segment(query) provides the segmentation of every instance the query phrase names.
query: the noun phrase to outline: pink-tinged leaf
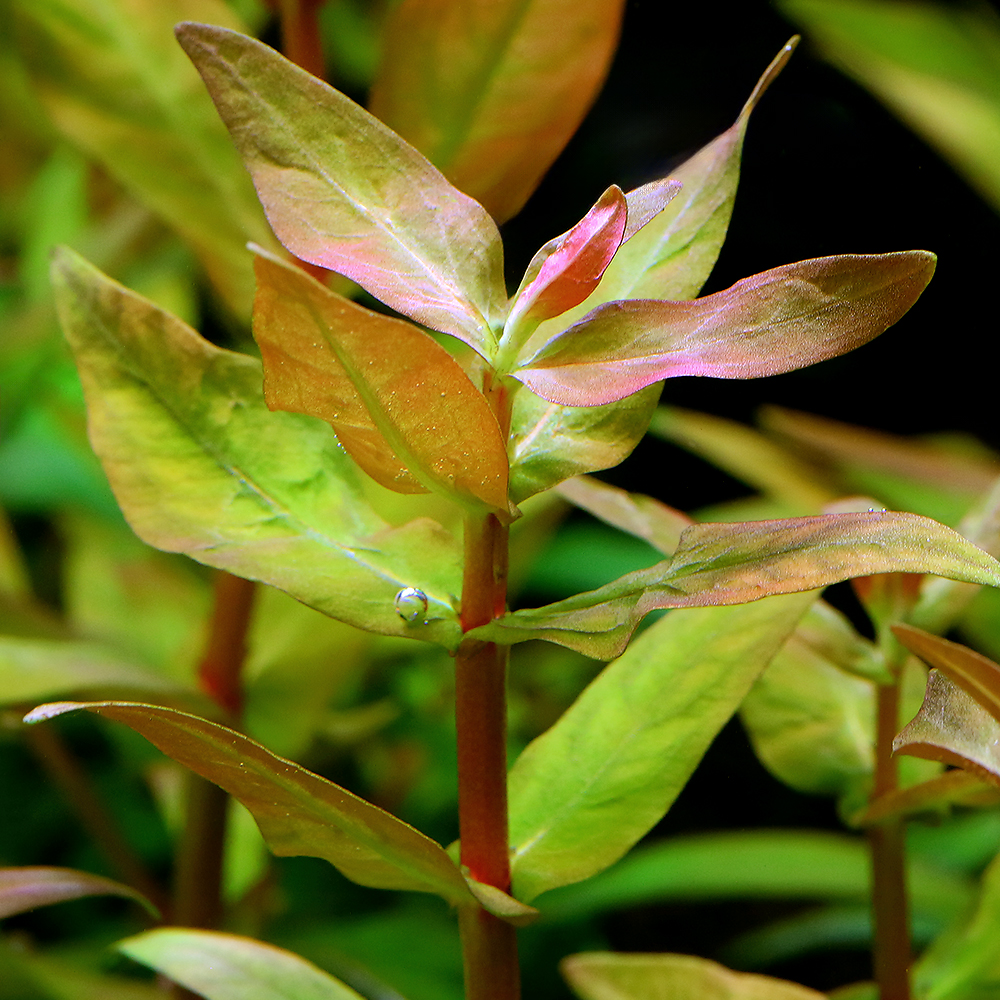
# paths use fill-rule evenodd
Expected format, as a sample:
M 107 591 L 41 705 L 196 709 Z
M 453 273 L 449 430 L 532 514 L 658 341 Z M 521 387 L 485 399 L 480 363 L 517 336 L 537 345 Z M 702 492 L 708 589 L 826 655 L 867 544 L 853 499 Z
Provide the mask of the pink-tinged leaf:
M 626 197 L 617 186 L 611 185 L 579 223 L 567 232 L 545 244 L 532 258 L 514 300 L 504 333 L 515 335 L 519 324 L 529 326 L 562 313 L 583 301 L 596 286 L 625 236 L 628 212 Z
M 695 956 L 674 954 L 621 954 L 606 952 L 593 952 L 567 956 L 560 964 L 561 972 L 581 1000 L 825 1000 L 825 995 L 799 984 L 762 975 L 732 971 L 715 962 Z
M 487 401 L 450 354 L 423 331 L 409 323 L 367 310 L 332 292 L 298 268 L 269 256 L 258 255 L 255 262 L 258 285 L 254 314 L 254 334 L 261 348 L 265 374 L 264 393 L 270 408 L 310 414 L 330 422 L 353 459 L 380 484 L 401 492 L 437 491 L 466 506 L 485 507 L 507 516 L 508 460 L 501 431 Z
M 935 636 L 906 624 L 893 626 L 892 630 L 896 637 L 904 646 L 931 666 L 937 668 L 972 697 L 1000 723 L 1000 665 L 963 645 Z
M 588 317 L 553 338 L 513 375 L 543 398 L 566 405 L 596 405 L 617 400 L 662 379 L 686 375 L 745 379 L 780 374 L 843 354 L 873 339 L 903 316 L 924 290 L 934 271 L 936 256 L 922 250 L 882 255 L 848 255 L 815 259 L 787 265 L 743 279 L 728 289 L 694 301 L 628 300 L 608 303 L 595 309 Z
M 18 868 L 0 868 L 0 918 L 65 901 L 93 896 L 110 895 L 128 898 L 140 903 L 152 916 L 159 916 L 157 909 L 146 897 L 131 887 L 107 878 L 72 869 L 49 867 L 22 867 Z
M 891 572 L 927 572 L 962 580 L 1000 586 L 1000 563 L 952 530 L 929 519 L 907 513 L 865 512 L 743 523 L 696 524 L 685 531 L 672 558 L 623 577 L 606 586 L 539 609 L 520 609 L 466 634 L 479 639 L 507 644 L 540 638 L 561 644 L 598 658 L 619 656 L 640 619 L 655 609 L 740 604 L 771 595 L 813 590 L 851 577 Z
M 606 302 L 623 299 L 659 299 L 682 300 L 695 297 L 711 273 L 725 239 L 736 196 L 743 143 L 750 116 L 763 94 L 787 63 L 797 43 L 797 36 L 784 46 L 760 78 L 734 125 L 675 169 L 668 180 L 682 184 L 681 194 L 663 211 L 655 214 L 617 253 L 598 286 L 588 299 L 565 315 L 541 325 L 531 343 L 538 346 Z M 630 219 L 639 217 L 632 201 L 644 188 L 628 194 Z
M 368 887 L 437 893 L 454 903 L 470 903 L 472 898 L 460 872 L 440 846 L 409 825 L 338 786 L 288 760 L 281 759 L 248 737 L 204 719 L 163 707 L 121 702 L 76 703 L 64 702 L 38 706 L 24 720 L 33 724 L 80 709 L 126 724 L 182 765 L 224 789 L 251 812 L 272 852 L 279 856 L 307 856 L 323 858 L 339 869 L 347 878 Z
M 1000 784 L 1000 723 L 977 701 L 940 671 L 930 670 L 924 701 L 916 717 L 899 734 L 893 742 L 894 752 L 941 762 L 968 770 L 982 779 Z
M 252 176 L 269 221 L 280 241 L 297 257 L 348 276 L 392 308 L 424 324 L 459 337 L 488 357 L 495 343 L 493 325 L 499 326 L 505 306 L 502 247 L 496 226 L 482 206 L 453 187 L 425 157 L 354 102 L 256 40 L 222 28 L 185 22 L 177 27 L 178 38 L 199 70 Z
M 566 499 L 609 524 L 644 540 L 668 556 L 674 553 L 684 530 L 693 524 L 692 519 L 685 514 L 648 496 L 628 492 L 587 476 L 580 476 L 565 481 L 557 486 L 556 491 Z
M 603 82 L 617 44 L 624 0 L 476 0 L 457 4 L 449 0 L 404 0 L 390 17 L 386 30 L 382 66 L 371 97 L 371 110 L 436 164 L 457 187 L 480 200 L 499 222 L 516 215 L 578 127 Z

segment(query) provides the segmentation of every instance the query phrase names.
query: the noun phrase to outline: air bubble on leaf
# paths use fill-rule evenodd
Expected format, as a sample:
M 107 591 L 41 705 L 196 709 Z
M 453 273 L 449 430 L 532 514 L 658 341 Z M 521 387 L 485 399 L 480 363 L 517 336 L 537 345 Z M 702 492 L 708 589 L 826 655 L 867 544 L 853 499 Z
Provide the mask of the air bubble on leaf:
M 422 617 L 428 611 L 428 599 L 425 593 L 414 587 L 405 587 L 396 594 L 394 604 L 397 614 L 406 622 L 411 623 Z

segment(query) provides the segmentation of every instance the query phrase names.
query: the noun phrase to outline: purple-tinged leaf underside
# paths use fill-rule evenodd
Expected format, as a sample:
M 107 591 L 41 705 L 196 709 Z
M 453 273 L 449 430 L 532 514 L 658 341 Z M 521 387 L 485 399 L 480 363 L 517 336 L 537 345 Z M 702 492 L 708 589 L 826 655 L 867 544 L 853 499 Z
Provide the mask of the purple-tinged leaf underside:
M 107 878 L 76 870 L 52 867 L 16 867 L 12 868 L 0 868 L 0 918 L 5 917 L 61 902 L 94 896 L 112 895 L 131 899 L 139 903 L 152 915 L 158 916 L 156 908 L 146 897 L 131 887 Z
M 519 323 L 536 323 L 560 314 L 579 304 L 590 294 L 624 239 L 629 212 L 625 196 L 619 187 L 612 184 L 582 219 L 568 231 L 548 242 L 532 258 L 514 298 L 506 329 L 514 331 Z
M 894 625 L 892 630 L 896 637 L 906 648 L 931 666 L 939 670 L 974 699 L 1000 723 L 1000 665 L 967 647 L 928 633 L 907 624 Z
M 655 385 L 613 404 L 591 407 L 567 407 L 549 402 L 515 383 L 509 447 L 511 502 L 517 503 L 570 477 L 614 467 L 628 457 L 645 433 L 660 396 L 660 385 Z
M 357 104 L 254 39 L 225 29 L 187 22 L 178 26 L 176 35 L 201 74 L 249 170 L 271 226 L 282 243 L 297 257 L 347 276 L 395 310 L 426 325 L 458 337 L 488 358 L 495 345 L 494 326 L 499 326 L 505 307 L 502 247 L 495 223 L 478 203 L 452 186 L 425 157 Z
M 563 975 L 581 1000 L 725 1000 L 824 1000 L 825 995 L 796 983 L 757 974 L 733 971 L 713 961 L 695 956 L 675 954 L 625 954 L 605 952 L 591 952 L 568 956 L 559 964 Z
M 405 493 L 436 491 L 467 507 L 486 508 L 507 517 L 508 461 L 501 431 L 487 401 L 451 355 L 422 330 L 405 321 L 372 312 L 330 291 L 298 267 L 262 254 L 255 259 L 258 287 L 254 313 L 254 335 L 260 347 L 264 366 L 264 394 L 270 408 L 308 414 L 330 422 L 344 447 L 365 471 L 384 486 Z
M 673 557 L 644 570 L 631 573 L 606 586 L 542 608 L 516 611 L 469 632 L 470 637 L 507 644 L 543 638 L 600 659 L 619 655 L 639 622 L 650 610 L 747 603 L 770 595 L 812 590 L 853 577 L 892 572 L 926 572 L 972 582 L 1000 586 L 1000 563 L 953 531 L 927 518 L 905 513 L 864 512 L 737 524 L 697 524 L 685 530 Z
M 461 551 L 453 536 L 429 518 L 389 527 L 365 501 L 357 470 L 328 425 L 310 416 L 268 411 L 261 391 L 262 369 L 257 359 L 214 347 L 184 323 L 100 273 L 71 251 L 60 250 L 53 264 L 53 281 L 60 320 L 77 360 L 87 404 L 89 436 L 130 526 L 148 544 L 276 587 L 329 616 L 376 633 L 418 638 L 454 648 L 461 637 L 455 605 L 461 586 Z M 416 587 L 428 597 L 428 612 L 419 620 L 404 623 L 394 609 L 394 596 L 403 587 Z
M 226 933 L 183 928 L 161 927 L 119 942 L 116 948 L 133 960 L 149 967 L 208 1000 L 363 1000 L 360 994 L 306 960 L 288 951 L 253 939 Z
M 530 342 L 537 347 L 606 302 L 624 299 L 658 299 L 681 300 L 694 298 L 710 275 L 726 237 L 738 186 L 743 142 L 749 119 L 761 96 L 787 63 L 798 40 L 794 37 L 776 56 L 758 82 L 735 124 L 674 170 L 669 179 L 681 183 L 681 194 L 622 246 L 606 270 L 599 285 L 585 301 L 562 316 L 541 325 Z M 629 194 L 638 196 L 642 188 Z
M 937 669 L 932 669 L 929 674 L 923 703 L 916 717 L 909 722 L 894 740 L 894 752 L 936 761 L 965 769 L 986 780 L 1000 785 L 1000 722 L 974 698 Z
M 312 856 L 328 861 L 354 882 L 370 887 L 435 893 L 454 903 L 470 903 L 472 897 L 458 868 L 438 844 L 402 821 L 340 787 L 290 761 L 278 757 L 259 744 L 230 729 L 195 716 L 162 707 L 122 702 L 77 703 L 65 702 L 40 706 L 26 716 L 25 722 L 38 723 L 72 711 L 85 710 L 127 725 L 177 762 L 227 791 L 251 812 L 272 852 L 279 856 Z
M 555 488 L 558 493 L 575 505 L 607 523 L 647 542 L 668 557 L 674 553 L 684 530 L 694 523 L 689 516 L 648 496 L 628 492 L 587 476 L 580 476 L 564 481 Z
M 381 69 L 371 95 L 371 110 L 436 164 L 456 186 L 479 200 L 501 222 L 513 217 L 522 207 L 581 122 L 603 82 L 617 44 L 624 0 L 482 0 L 458 5 L 447 0 L 404 0 L 388 19 Z
M 880 255 L 847 255 L 797 262 L 743 279 L 728 289 L 694 301 L 629 300 L 606 303 L 544 346 L 513 375 L 541 397 L 565 405 L 596 405 L 616 401 L 659 380 L 683 375 L 746 379 L 792 371 L 844 353 L 872 340 L 904 315 L 917 299 L 933 275 L 936 258 L 923 250 Z

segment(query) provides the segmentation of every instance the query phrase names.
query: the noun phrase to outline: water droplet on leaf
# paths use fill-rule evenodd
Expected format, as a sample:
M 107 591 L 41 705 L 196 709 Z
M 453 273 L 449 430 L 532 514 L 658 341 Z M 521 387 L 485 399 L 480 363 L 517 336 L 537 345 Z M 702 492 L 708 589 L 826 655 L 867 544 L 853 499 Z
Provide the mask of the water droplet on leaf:
M 406 622 L 413 622 L 424 615 L 428 608 L 428 599 L 425 593 L 414 587 L 405 587 L 396 594 L 394 604 L 397 614 Z

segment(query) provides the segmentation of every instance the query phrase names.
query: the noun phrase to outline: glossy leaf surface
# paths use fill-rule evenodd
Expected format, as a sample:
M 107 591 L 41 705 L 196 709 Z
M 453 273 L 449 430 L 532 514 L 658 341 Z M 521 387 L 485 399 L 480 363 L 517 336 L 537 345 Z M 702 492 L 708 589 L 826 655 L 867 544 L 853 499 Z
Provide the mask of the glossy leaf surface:
M 586 476 L 581 476 L 566 481 L 557 487 L 557 492 L 566 499 L 609 524 L 646 541 L 668 557 L 676 550 L 682 533 L 693 523 L 689 517 L 651 497 L 626 491 Z
M 505 332 L 516 329 L 518 324 L 539 322 L 565 312 L 583 301 L 595 287 L 625 237 L 628 209 L 626 199 L 620 188 L 614 185 L 608 188 L 583 219 L 568 231 L 550 241 L 537 252 L 530 262 L 513 301 Z
M 568 407 L 549 402 L 522 387 L 516 391 L 513 402 L 510 444 L 510 492 L 512 502 L 517 503 L 570 477 L 614 467 L 629 455 L 644 435 L 660 395 L 660 386 L 654 385 L 616 403 L 592 407 Z
M 685 530 L 673 558 L 630 574 L 604 587 L 541 608 L 517 611 L 469 633 L 482 640 L 508 643 L 543 638 L 603 659 L 618 655 L 641 618 L 654 609 L 736 604 L 770 595 L 815 589 L 851 577 L 890 572 L 929 572 L 969 581 L 1000 585 L 1000 563 L 950 529 L 928 519 L 905 513 L 865 512 L 738 524 L 697 524 Z
M 456 186 L 479 200 L 501 222 L 517 214 L 582 120 L 602 84 L 617 43 L 624 3 L 619 0 L 483 0 L 458 6 L 444 0 L 404 0 L 388 21 L 382 66 L 371 96 L 371 110 L 438 166 Z
M 170 979 L 210 1000 L 362 1000 L 361 995 L 308 961 L 288 951 L 253 939 L 225 933 L 177 928 L 159 928 L 119 942 L 116 948 L 137 962 L 152 968 Z
M 190 17 L 234 28 L 240 27 L 229 6 L 217 0 L 118 0 L 97 4 L 84 0 L 45 0 L 15 4 L 23 35 L 23 51 L 30 54 L 29 70 L 44 104 L 59 129 L 185 238 L 198 254 L 223 299 L 243 318 L 248 317 L 254 289 L 247 241 L 275 245 L 245 171 L 200 82 L 172 36 L 173 24 Z
M 631 300 L 607 303 L 552 339 L 512 375 L 544 398 L 566 405 L 597 405 L 617 400 L 662 379 L 685 375 L 744 379 L 780 374 L 843 354 L 873 339 L 902 317 L 919 296 L 933 274 L 936 257 L 924 250 L 882 255 L 848 255 L 816 259 L 783 266 L 743 279 L 724 291 L 692 301 Z
M 372 312 L 329 290 L 294 265 L 260 255 L 254 260 L 258 283 L 254 312 L 254 335 L 261 348 L 264 367 L 264 394 L 270 408 L 318 416 L 332 425 L 342 444 L 363 469 L 384 486 L 405 493 L 433 490 L 467 506 L 498 511 L 507 516 L 507 455 L 500 429 L 484 395 L 473 384 L 452 356 L 426 333 L 407 322 Z
M 94 642 L 35 639 L 0 636 L 0 704 L 16 704 L 76 693 L 114 690 L 119 691 L 170 693 L 180 689 L 170 680 L 153 672 L 146 666 L 133 662 L 113 649 Z
M 140 903 L 152 914 L 156 915 L 156 908 L 140 893 L 131 887 L 97 875 L 65 868 L 41 867 L 25 867 L 21 868 L 0 868 L 0 918 L 65 901 L 100 895 L 110 895 L 128 898 Z
M 107 278 L 71 252 L 63 250 L 53 266 L 61 322 L 77 358 L 87 400 L 90 438 L 133 530 L 151 546 L 184 553 L 204 563 L 271 584 L 327 614 L 370 631 L 428 639 L 450 647 L 458 642 L 459 628 L 451 596 L 460 592 L 460 555 L 453 537 L 428 519 L 390 529 L 364 501 L 354 468 L 329 427 L 309 416 L 268 412 L 261 391 L 261 367 L 257 360 L 213 347 L 180 321 Z M 393 605 L 396 592 L 410 585 L 428 597 L 428 614 L 419 622 L 402 622 Z
M 584 879 L 611 865 L 663 817 L 717 733 L 814 598 L 810 593 L 737 608 L 700 609 L 669 614 L 642 634 L 619 659 L 605 668 L 554 726 L 530 744 L 513 765 L 509 778 L 511 863 L 515 896 L 529 902 L 544 891 Z
M 188 23 L 178 26 L 178 38 L 198 68 L 252 176 L 272 228 L 285 246 L 300 258 L 348 276 L 384 303 L 428 326 L 455 335 L 488 356 L 495 339 L 490 325 L 498 322 L 505 305 L 502 248 L 495 224 L 478 203 L 457 190 L 418 152 L 354 102 L 256 40 L 222 28 Z
M 226 790 L 252 813 L 271 851 L 280 856 L 308 856 L 324 858 L 354 882 L 376 888 L 411 890 L 438 894 L 453 902 L 470 902 L 470 894 L 458 869 L 439 845 L 388 813 L 294 763 L 273 755 L 264 747 L 234 731 L 201 718 L 162 707 L 121 702 L 83 703 L 61 702 L 38 707 L 25 720 L 34 724 L 80 708 L 120 722 L 135 730 L 177 762 Z
M 903 729 L 895 739 L 893 745 L 895 752 L 937 761 L 970 770 L 980 777 L 1000 784 L 1000 723 L 977 701 L 938 670 L 931 670 L 923 703 L 917 715 Z
M 896 637 L 906 648 L 932 666 L 937 668 L 972 697 L 1000 723 L 1000 666 L 988 658 L 966 647 L 905 624 L 899 624 L 892 629 Z
M 673 171 L 670 178 L 682 184 L 681 193 L 670 205 L 620 249 L 606 271 L 597 289 L 577 308 L 541 326 L 532 342 L 536 347 L 606 302 L 622 299 L 662 299 L 681 300 L 694 298 L 710 275 L 726 236 L 738 185 L 743 142 L 749 118 L 761 96 L 788 61 L 798 39 L 793 39 L 782 49 L 759 80 L 735 124 Z
M 717 963 L 696 956 L 668 954 L 626 954 L 594 952 L 569 956 L 560 963 L 563 974 L 581 1000 L 822 1000 L 824 994 L 791 982 L 755 974 L 734 972 Z
M 1000 208 L 1000 28 L 992 8 L 941 5 L 932 3 L 864 4 L 833 0 L 783 0 L 780 6 L 788 16 L 808 28 L 811 38 L 832 62 L 862 84 L 951 161 L 964 176 L 995 208 Z

